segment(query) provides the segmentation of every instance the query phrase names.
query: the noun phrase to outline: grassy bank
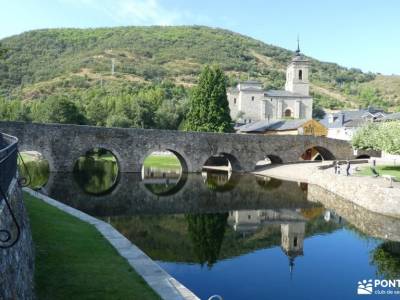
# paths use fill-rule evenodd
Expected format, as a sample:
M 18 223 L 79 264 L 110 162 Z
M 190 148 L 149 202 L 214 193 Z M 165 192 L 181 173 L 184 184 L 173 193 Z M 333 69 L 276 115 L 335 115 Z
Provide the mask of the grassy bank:
M 72 299 L 76 300 L 85 299 L 160 299 L 155 293 L 102 236 L 94 227 L 75 218 L 25 193 L 24 197 L 31 223 L 36 252 L 35 277 L 35 287 L 38 300 L 57 299 Z
M 144 167 L 166 168 L 171 169 L 181 169 L 181 165 L 179 161 L 176 156 L 172 155 L 150 155 L 145 159 L 144 163 Z
M 390 175 L 396 177 L 396 181 L 400 181 L 400 166 L 384 165 L 380 165 L 375 167 L 380 176 L 385 175 Z M 358 175 L 367 176 L 373 176 L 372 172 L 370 167 L 368 166 L 369 167 L 364 167 L 357 173 Z

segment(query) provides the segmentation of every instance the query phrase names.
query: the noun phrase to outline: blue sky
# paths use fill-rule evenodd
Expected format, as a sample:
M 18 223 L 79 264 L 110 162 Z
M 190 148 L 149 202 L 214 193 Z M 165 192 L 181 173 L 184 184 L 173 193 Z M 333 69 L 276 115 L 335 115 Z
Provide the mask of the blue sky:
M 0 38 L 20 33 L 32 29 L 62 27 L 93 27 L 139 25 L 187 25 L 194 24 L 225 28 L 253 37 L 268 43 L 291 49 L 296 47 L 297 34 L 300 35 L 302 51 L 306 54 L 321 60 L 335 62 L 348 67 L 356 67 L 366 71 L 380 72 L 386 74 L 400 74 L 400 1 L 394 0 L 302 0 L 273 0 L 249 0 L 245 1 L 211 0 L 194 1 L 188 0 L 13 0 L 2 1 L 0 13 Z

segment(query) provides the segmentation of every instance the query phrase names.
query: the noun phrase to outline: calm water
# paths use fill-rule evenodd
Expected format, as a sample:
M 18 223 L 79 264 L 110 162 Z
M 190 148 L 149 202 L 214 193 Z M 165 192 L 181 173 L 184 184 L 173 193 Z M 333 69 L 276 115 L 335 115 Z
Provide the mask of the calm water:
M 345 201 L 314 186 L 246 175 L 242 176 L 224 173 L 207 173 L 184 176 L 171 170 L 147 169 L 141 174 L 119 174 L 113 163 L 107 162 L 101 167 L 97 161 L 81 162 L 74 174 L 50 174 L 42 191 L 53 197 L 110 223 L 161 265 L 164 269 L 204 300 L 216 293 L 226 299 L 356 299 L 363 297 L 370 299 L 390 299 L 396 296 L 357 296 L 357 282 L 363 279 L 400 279 L 400 221 L 374 214 L 349 204 Z

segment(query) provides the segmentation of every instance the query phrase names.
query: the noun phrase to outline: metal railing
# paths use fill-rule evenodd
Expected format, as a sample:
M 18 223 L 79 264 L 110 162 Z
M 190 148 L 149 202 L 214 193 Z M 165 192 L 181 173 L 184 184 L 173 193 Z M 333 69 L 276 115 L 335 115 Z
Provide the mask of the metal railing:
M 13 178 L 15 177 L 17 168 L 18 144 L 18 139 L 14 137 L 4 134 L 0 133 L 0 187 L 4 193 L 6 193 Z
M 16 178 L 18 150 L 18 139 L 12 136 L 0 133 L 0 209 L 1 214 L 0 217 L 5 220 L 0 221 L 0 248 L 9 248 L 16 244 L 19 239 L 20 233 L 20 228 L 7 195 L 11 183 L 14 178 Z M 6 218 L 2 218 L 4 214 Z M 10 221 L 7 221 L 8 217 Z

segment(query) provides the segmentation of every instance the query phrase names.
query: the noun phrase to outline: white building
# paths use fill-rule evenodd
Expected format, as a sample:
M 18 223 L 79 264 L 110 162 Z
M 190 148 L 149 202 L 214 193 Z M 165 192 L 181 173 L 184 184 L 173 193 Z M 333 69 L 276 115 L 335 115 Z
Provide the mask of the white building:
M 377 109 L 372 107 L 368 107 L 367 109 L 356 110 L 342 111 L 335 113 L 331 113 L 326 115 L 320 122 L 323 125 L 328 129 L 327 137 L 337 139 L 350 141 L 354 135 L 357 130 L 370 122 L 382 121 L 389 116 L 380 109 Z
M 242 123 L 250 123 L 255 121 L 268 120 L 278 120 L 286 118 L 303 119 L 312 119 L 312 110 L 313 100 L 309 93 L 309 60 L 303 56 L 298 48 L 295 55 L 287 68 L 285 90 L 264 90 L 261 83 L 257 81 L 249 81 L 241 82 L 234 88 L 229 89 L 227 95 L 232 119 Z

